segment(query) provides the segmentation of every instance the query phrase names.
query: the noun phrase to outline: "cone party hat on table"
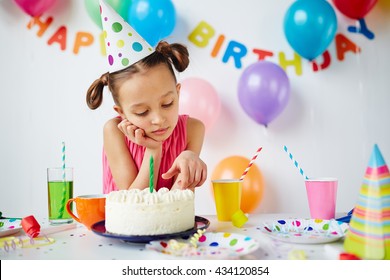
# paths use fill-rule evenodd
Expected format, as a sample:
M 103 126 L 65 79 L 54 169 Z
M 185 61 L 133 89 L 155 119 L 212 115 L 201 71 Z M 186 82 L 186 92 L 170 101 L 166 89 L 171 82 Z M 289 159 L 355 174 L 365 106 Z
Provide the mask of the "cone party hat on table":
M 348 252 L 353 254 L 363 259 L 390 259 L 390 177 L 389 170 L 377 145 L 374 145 L 370 160 L 363 180 L 358 199 L 353 212 L 350 223 L 350 227 L 346 235 L 344 243 L 344 249 Z
M 122 70 L 144 58 L 154 52 L 154 49 L 111 7 L 105 1 L 101 0 L 100 3 L 100 8 L 103 30 L 103 34 L 105 41 L 106 52 L 109 65 L 109 72 L 111 73 Z

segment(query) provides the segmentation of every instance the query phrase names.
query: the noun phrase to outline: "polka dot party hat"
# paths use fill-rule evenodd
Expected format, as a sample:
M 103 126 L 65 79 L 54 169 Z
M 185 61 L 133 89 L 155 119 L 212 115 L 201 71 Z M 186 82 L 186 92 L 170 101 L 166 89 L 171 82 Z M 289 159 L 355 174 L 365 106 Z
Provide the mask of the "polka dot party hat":
M 126 68 L 154 52 L 154 49 L 110 6 L 102 0 L 100 0 L 100 8 L 103 31 L 103 35 L 105 39 L 106 52 L 109 65 L 109 72 L 112 73 Z

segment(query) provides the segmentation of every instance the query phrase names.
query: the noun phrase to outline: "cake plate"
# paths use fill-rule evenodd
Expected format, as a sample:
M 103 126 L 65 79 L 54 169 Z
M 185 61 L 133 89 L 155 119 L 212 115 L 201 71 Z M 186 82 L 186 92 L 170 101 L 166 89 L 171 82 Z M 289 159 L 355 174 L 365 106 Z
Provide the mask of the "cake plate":
M 105 220 L 96 223 L 92 225 L 91 230 L 96 234 L 101 236 L 123 240 L 123 241 L 133 243 L 149 243 L 150 241 L 166 239 L 172 239 L 180 237 L 186 239 L 184 238 L 188 238 L 199 230 L 206 229 L 209 227 L 210 223 L 208 219 L 199 216 L 195 216 L 195 220 L 194 227 L 185 231 L 175 233 L 155 235 L 124 235 L 107 232 L 105 226 Z

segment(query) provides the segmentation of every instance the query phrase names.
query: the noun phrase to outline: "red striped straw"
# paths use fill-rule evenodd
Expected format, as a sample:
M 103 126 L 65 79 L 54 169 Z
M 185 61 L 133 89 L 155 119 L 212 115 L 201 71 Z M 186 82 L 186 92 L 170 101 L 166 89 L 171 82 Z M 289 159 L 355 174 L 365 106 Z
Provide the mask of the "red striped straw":
M 260 147 L 256 152 L 249 163 L 247 167 L 243 173 L 239 180 L 241 181 L 244 180 L 245 177 L 251 167 L 256 159 L 258 155 L 262 149 L 262 147 Z

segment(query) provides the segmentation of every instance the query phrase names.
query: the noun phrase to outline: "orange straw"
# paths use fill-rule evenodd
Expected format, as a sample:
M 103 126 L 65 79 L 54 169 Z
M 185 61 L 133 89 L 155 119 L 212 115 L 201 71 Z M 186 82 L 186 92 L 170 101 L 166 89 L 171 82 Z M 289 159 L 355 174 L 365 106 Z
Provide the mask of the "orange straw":
M 260 147 L 256 152 L 254 156 L 252 158 L 247 167 L 243 173 L 239 180 L 241 181 L 244 180 L 245 177 L 251 167 L 256 159 L 258 155 L 262 149 L 262 147 Z

